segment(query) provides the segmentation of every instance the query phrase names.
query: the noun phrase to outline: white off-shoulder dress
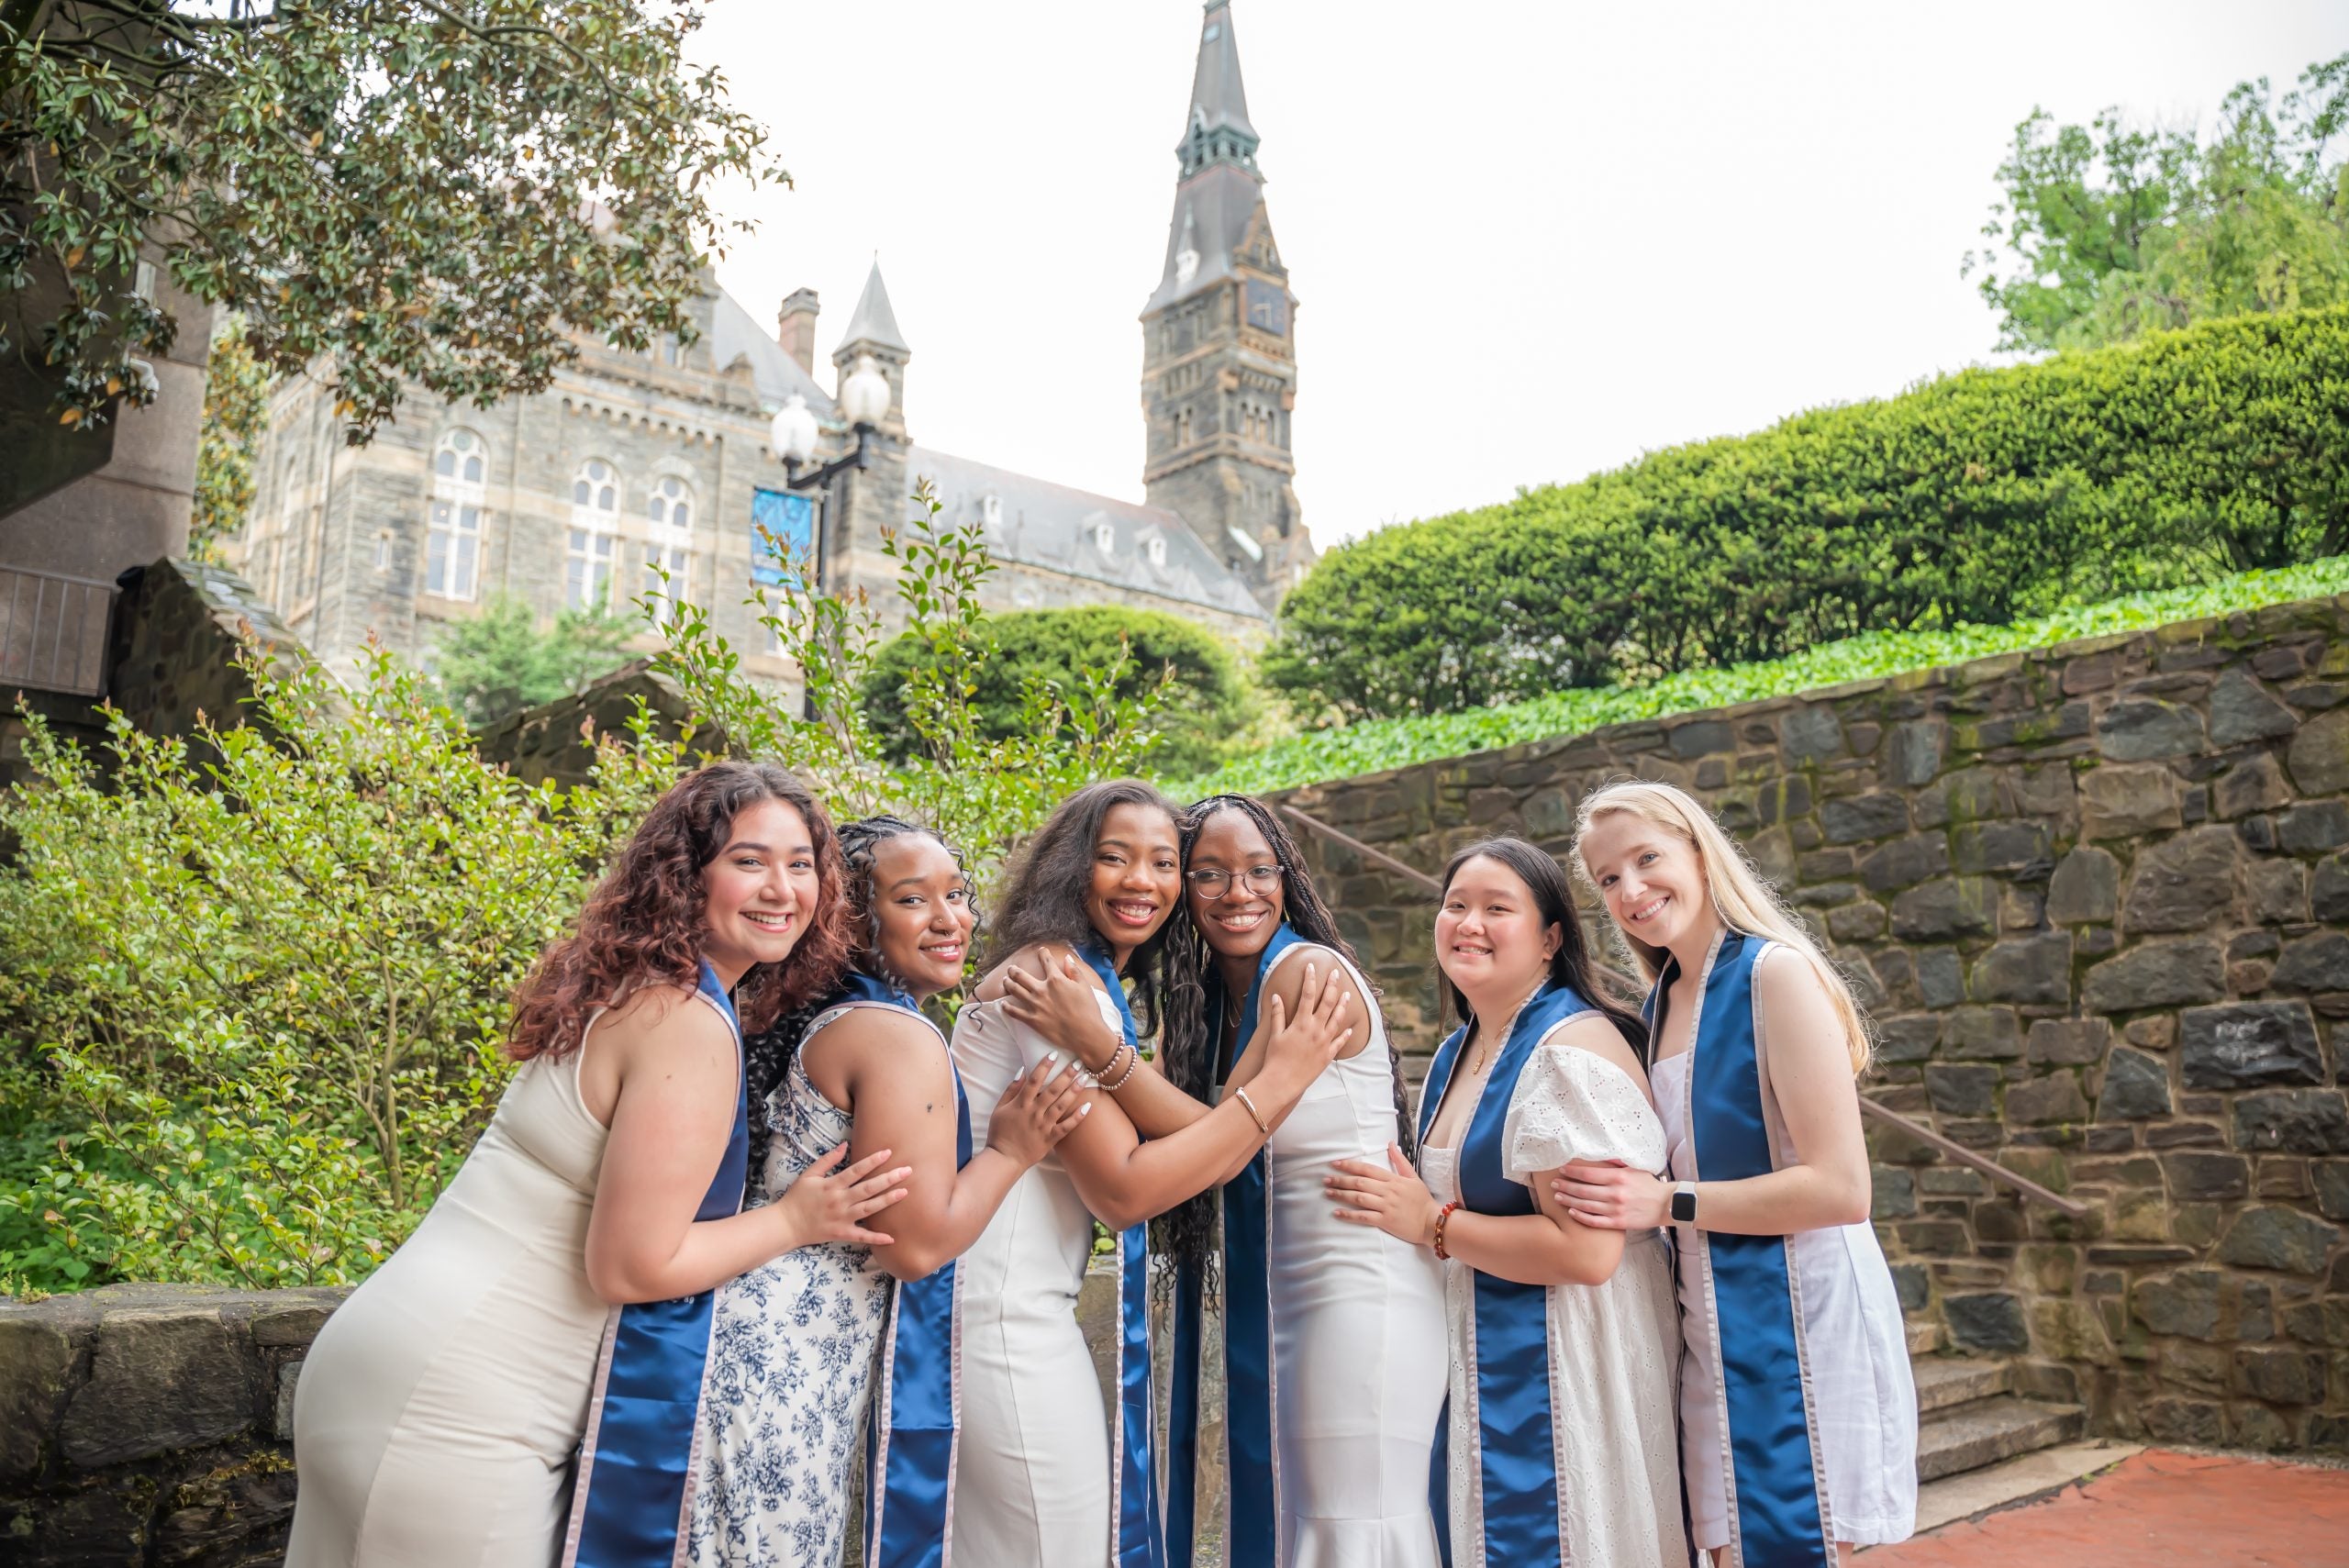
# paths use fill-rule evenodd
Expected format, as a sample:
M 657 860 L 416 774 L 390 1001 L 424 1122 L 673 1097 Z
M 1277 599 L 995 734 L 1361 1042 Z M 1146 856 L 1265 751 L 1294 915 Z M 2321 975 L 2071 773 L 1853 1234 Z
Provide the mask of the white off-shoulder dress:
M 1621 1262 L 1609 1280 L 1596 1285 L 1562 1284 L 1547 1287 L 1550 1395 L 1562 1532 L 1568 1562 L 1620 1568 L 1682 1568 L 1689 1560 L 1681 1507 L 1675 1401 L 1679 1329 L 1669 1261 L 1659 1230 L 1628 1232 Z M 1624 1071 L 1590 1051 L 1558 1042 L 1554 1032 L 1530 1055 L 1514 1087 L 1504 1129 L 1505 1173 L 1527 1184 L 1568 1162 L 1612 1162 L 1657 1173 L 1666 1166 L 1664 1130 L 1642 1087 Z M 1471 1267 L 1455 1258 L 1443 1263 L 1450 1334 L 1451 1426 L 1447 1449 L 1454 1568 L 1484 1568 L 1480 1559 L 1463 1559 L 1462 1549 L 1483 1540 L 1477 1522 L 1476 1433 L 1473 1428 L 1474 1280 Z M 1458 1198 L 1456 1148 L 1423 1149 L 1422 1171 L 1439 1204 Z

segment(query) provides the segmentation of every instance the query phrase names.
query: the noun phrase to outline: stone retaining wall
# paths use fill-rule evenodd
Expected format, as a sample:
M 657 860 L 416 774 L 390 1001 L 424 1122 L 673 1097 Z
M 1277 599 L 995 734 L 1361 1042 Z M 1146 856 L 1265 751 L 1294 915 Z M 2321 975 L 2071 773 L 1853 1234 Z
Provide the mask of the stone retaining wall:
M 1290 792 L 1286 801 L 1408 863 L 1435 873 L 1460 844 L 1492 832 L 1520 833 L 1565 853 L 1583 795 L 1609 778 L 1634 776 L 1679 784 L 1707 801 L 1832 950 L 1882 1034 L 1868 1094 L 2089 1207 L 2084 1221 L 2030 1205 L 1904 1136 L 1872 1128 L 1878 1227 L 1910 1311 L 1941 1315 L 1961 1349 L 2018 1357 L 2027 1390 L 2085 1400 L 2098 1432 L 2174 1441 L 2349 1451 L 2349 1111 L 2339 1077 L 2349 1018 L 2349 595 L 2091 640 L 1531 744 Z M 1326 840 L 1307 844 L 1340 919 L 1386 990 L 1389 1021 L 1407 1050 L 1427 1052 L 1439 1037 L 1426 891 Z

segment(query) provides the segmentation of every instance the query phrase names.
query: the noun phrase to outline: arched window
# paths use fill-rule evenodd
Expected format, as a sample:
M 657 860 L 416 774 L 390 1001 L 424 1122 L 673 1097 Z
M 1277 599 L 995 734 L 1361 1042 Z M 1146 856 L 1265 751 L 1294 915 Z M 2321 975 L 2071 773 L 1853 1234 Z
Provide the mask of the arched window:
M 289 562 L 287 558 L 299 527 L 298 459 L 289 458 L 283 467 L 274 524 L 265 545 L 266 554 L 258 575 L 272 605 L 283 605 Z
M 644 594 L 653 600 L 662 624 L 667 626 L 675 613 L 675 601 L 686 592 L 693 539 L 694 494 L 685 480 L 672 476 L 661 479 L 652 487 L 648 510 L 650 535 L 644 545 Z M 661 573 L 668 573 L 665 584 Z
M 573 487 L 566 569 L 566 604 L 574 608 L 607 607 L 612 589 L 612 572 L 618 532 L 619 480 L 616 471 L 603 460 L 588 460 L 579 470 Z
M 480 436 L 461 427 L 445 432 L 436 448 L 428 525 L 424 592 L 461 601 L 475 597 L 479 580 L 482 522 L 485 500 L 486 447 Z

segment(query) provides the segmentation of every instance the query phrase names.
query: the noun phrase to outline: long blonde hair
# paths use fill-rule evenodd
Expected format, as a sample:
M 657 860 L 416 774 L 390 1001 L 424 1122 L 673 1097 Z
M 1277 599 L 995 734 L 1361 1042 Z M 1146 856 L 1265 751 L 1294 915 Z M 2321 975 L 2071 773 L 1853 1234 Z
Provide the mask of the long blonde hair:
M 1580 852 L 1581 841 L 1598 817 L 1612 814 L 1631 815 L 1693 847 L 1703 873 L 1707 894 L 1721 921 L 1734 930 L 1772 940 L 1805 956 L 1826 986 L 1844 1032 L 1854 1074 L 1865 1070 L 1873 1056 L 1869 1028 L 1842 974 L 1709 812 L 1681 789 L 1659 783 L 1627 780 L 1607 784 L 1582 801 L 1577 815 L 1575 865 L 1586 883 L 1592 879 Z M 1617 923 L 1617 935 L 1646 983 L 1653 985 L 1663 966 L 1664 952 L 1632 937 Z

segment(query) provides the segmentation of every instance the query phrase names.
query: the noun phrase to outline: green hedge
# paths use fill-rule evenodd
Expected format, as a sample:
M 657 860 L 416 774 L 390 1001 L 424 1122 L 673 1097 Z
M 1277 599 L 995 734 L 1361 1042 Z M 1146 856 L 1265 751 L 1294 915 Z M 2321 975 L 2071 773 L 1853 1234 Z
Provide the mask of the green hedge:
M 985 619 L 996 650 L 981 666 L 969 699 L 982 737 L 1007 740 L 1022 723 L 1023 690 L 1030 679 L 1051 682 L 1074 696 L 1081 667 L 1106 667 L 1116 657 L 1122 636 L 1131 654 L 1117 695 L 1135 698 L 1171 671 L 1177 690 L 1155 716 L 1162 735 L 1152 759 L 1158 770 L 1176 776 L 1214 767 L 1253 724 L 1259 699 L 1233 651 L 1214 633 L 1190 621 L 1155 611 L 1107 606 L 994 613 Z M 862 685 L 867 713 L 894 757 L 910 756 L 919 744 L 905 709 L 903 687 L 926 651 L 923 640 L 908 632 L 885 648 Z
M 1953 373 L 1895 398 L 1807 412 L 1756 434 L 1677 447 L 1575 484 L 1531 490 L 1497 506 L 1385 528 L 1332 550 L 1284 603 L 1263 673 L 1303 708 L 1353 718 L 1449 712 L 1698 667 L 1764 661 L 1865 632 L 1999 624 L 2072 603 L 2307 561 L 2349 549 L 2349 307 L 2229 319 L 2029 365 Z
M 2349 555 L 2285 570 L 2241 573 L 2212 584 L 2129 595 L 2001 627 L 1964 626 L 1937 630 L 1876 633 L 1815 647 L 1775 662 L 1688 671 L 1646 684 L 1563 690 L 1518 704 L 1349 725 L 1298 736 L 1236 759 L 1214 773 L 1168 784 L 1169 793 L 1185 801 L 1220 792 L 1265 792 L 1365 774 L 1537 740 L 1584 733 L 1605 725 L 1685 713 L 2114 632 L 2131 630 L 2349 591 Z

